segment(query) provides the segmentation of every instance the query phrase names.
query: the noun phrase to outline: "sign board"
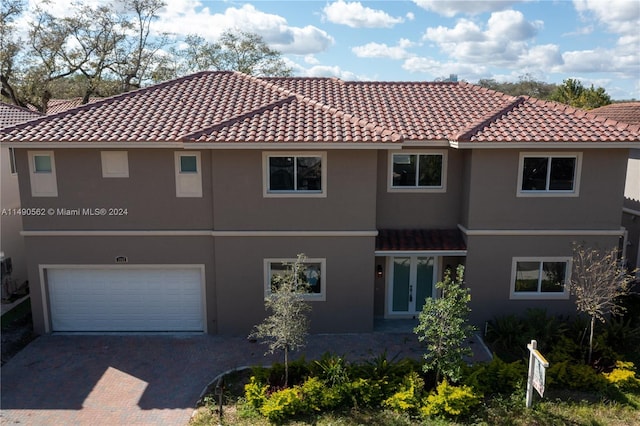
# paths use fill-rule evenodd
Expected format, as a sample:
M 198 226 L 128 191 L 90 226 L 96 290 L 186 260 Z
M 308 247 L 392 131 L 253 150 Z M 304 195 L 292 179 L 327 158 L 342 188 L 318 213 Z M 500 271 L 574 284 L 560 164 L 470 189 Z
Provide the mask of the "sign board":
M 528 376 L 527 382 L 526 405 L 527 409 L 531 407 L 534 388 L 542 398 L 545 387 L 545 380 L 546 368 L 550 366 L 548 362 L 537 349 L 537 344 L 536 340 L 532 340 L 530 344 L 526 345 L 530 352 Z

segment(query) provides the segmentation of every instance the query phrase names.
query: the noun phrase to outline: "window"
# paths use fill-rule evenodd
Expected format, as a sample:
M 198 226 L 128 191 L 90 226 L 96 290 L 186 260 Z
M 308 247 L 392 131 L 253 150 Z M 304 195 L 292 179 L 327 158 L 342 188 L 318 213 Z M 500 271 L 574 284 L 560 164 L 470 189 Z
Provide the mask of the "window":
M 15 156 L 15 152 L 14 148 L 8 148 L 9 157 L 10 173 L 13 175 L 17 173 L 17 169 Z
M 322 153 L 304 153 L 296 154 L 264 153 L 264 195 L 273 197 L 292 196 L 299 196 L 322 197 L 326 196 L 326 155 Z
M 200 152 L 175 152 L 176 197 L 202 197 L 202 178 L 201 169 Z
M 572 195 L 577 196 L 581 156 L 577 154 L 561 154 L 557 155 L 533 154 L 522 154 L 520 160 L 520 171 L 518 190 L 518 195 L 522 196 L 541 195 L 559 195 L 563 196 Z
M 570 258 L 514 258 L 512 268 L 511 299 L 566 299 L 570 296 L 568 287 Z
M 390 189 L 396 191 L 406 191 L 413 192 L 417 191 L 434 192 L 444 192 L 446 184 L 446 154 L 441 152 L 435 153 L 402 153 L 390 153 Z
M 325 259 L 306 259 L 305 264 L 305 271 L 298 277 L 303 286 L 303 289 L 308 293 L 303 296 L 304 300 L 312 301 L 324 301 L 326 292 L 325 289 Z M 265 295 L 269 295 L 274 285 L 277 285 L 277 277 L 282 276 L 293 267 L 297 259 L 265 259 L 264 263 L 265 269 Z
M 103 178 L 129 178 L 128 155 L 127 151 L 101 151 L 102 174 Z
M 53 151 L 28 151 L 29 162 L 30 182 L 33 197 L 57 197 L 57 182 L 56 177 L 54 155 Z

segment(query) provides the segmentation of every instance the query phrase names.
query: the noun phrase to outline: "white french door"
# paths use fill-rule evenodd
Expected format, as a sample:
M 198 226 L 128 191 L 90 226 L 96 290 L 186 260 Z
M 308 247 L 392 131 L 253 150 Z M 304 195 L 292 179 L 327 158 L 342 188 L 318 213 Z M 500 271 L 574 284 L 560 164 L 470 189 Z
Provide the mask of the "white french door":
M 415 316 L 422 310 L 426 297 L 434 297 L 435 292 L 436 272 L 436 258 L 427 256 L 407 256 L 388 257 L 388 284 L 387 311 L 391 315 Z

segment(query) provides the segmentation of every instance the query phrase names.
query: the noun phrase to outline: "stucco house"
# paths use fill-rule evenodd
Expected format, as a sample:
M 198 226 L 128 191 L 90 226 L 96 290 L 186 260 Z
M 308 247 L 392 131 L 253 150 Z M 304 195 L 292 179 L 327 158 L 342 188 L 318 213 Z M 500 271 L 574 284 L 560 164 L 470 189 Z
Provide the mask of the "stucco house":
M 496 315 L 521 312 L 530 307 L 546 307 L 550 313 L 574 311 L 566 283 L 571 271 L 572 242 L 611 247 L 624 244 L 620 217 L 629 149 L 640 147 L 640 126 L 617 122 L 566 106 L 525 97 L 512 97 L 465 83 L 389 82 L 349 82 L 328 78 L 257 78 L 233 72 L 203 72 L 99 101 L 2 130 L 0 141 L 15 151 L 22 203 L 34 213 L 23 217 L 35 331 L 189 331 L 244 335 L 265 316 L 263 300 L 270 290 L 271 277 L 300 252 L 308 256 L 312 332 L 359 332 L 372 330 L 375 318 L 415 318 L 427 296 L 436 297 L 434 284 L 447 268 L 466 265 L 466 284 L 472 292 L 472 321 L 480 326 Z
M 0 149 L 0 208 L 3 212 L 0 218 L 0 256 L 3 260 L 2 299 L 10 297 L 11 293 L 19 289 L 27 281 L 27 274 L 24 243 L 23 238 L 20 234 L 22 230 L 22 224 L 21 215 L 16 214 L 20 206 L 20 198 L 18 186 L 18 179 L 14 153 L 13 149 L 3 145 Z M 0 129 L 12 126 L 40 116 L 39 114 L 23 108 L 0 102 Z M 10 270 L 10 274 L 4 275 Z
M 625 196 L 622 219 L 622 224 L 628 234 L 626 249 L 626 256 L 630 269 L 639 268 L 640 268 L 640 148 L 630 149 L 625 186 Z M 594 114 L 628 124 L 640 125 L 640 102 L 622 102 L 615 103 L 591 110 Z M 640 269 L 638 269 L 636 277 L 640 278 Z

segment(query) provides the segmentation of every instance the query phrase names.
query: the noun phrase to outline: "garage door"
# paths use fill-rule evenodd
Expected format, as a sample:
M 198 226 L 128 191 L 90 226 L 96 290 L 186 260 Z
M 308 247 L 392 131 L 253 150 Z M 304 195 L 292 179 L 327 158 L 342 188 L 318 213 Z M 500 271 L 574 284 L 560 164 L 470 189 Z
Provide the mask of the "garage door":
M 53 331 L 204 331 L 201 268 L 159 269 L 140 267 L 142 268 L 47 269 L 51 326 Z

